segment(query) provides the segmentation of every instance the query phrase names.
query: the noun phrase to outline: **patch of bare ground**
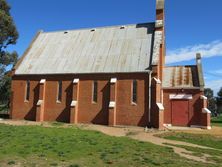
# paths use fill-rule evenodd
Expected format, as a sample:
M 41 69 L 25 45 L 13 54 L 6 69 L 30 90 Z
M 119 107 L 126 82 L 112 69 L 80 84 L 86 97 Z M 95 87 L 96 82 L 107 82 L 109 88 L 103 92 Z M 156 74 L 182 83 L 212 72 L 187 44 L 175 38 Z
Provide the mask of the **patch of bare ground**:
M 211 130 L 202 129 L 198 128 L 190 128 L 186 130 L 178 130 L 180 129 L 176 130 L 172 130 L 176 132 L 181 132 L 195 134 L 204 134 L 211 135 L 217 137 L 222 137 L 222 127 L 213 126 Z
M 207 154 L 200 155 L 202 156 L 194 155 L 194 152 L 185 149 L 178 146 L 181 145 L 198 148 L 216 150 L 216 149 L 209 147 L 202 146 L 185 142 L 179 141 L 175 141 L 162 138 L 155 136 L 166 132 L 167 131 L 160 131 L 153 129 L 145 129 L 141 127 L 111 127 L 98 125 L 88 124 L 78 124 L 76 126 L 82 129 L 89 130 L 93 130 L 98 131 L 107 135 L 119 137 L 128 137 L 137 140 L 147 142 L 149 142 L 157 145 L 170 147 L 173 148 L 174 152 L 182 157 L 192 160 L 206 163 L 210 163 L 214 164 L 216 162 L 210 161 L 209 162 L 209 158 L 212 156 Z M 37 125 L 47 127 L 51 127 L 55 126 L 51 123 L 46 122 L 42 123 L 38 122 L 25 121 L 7 120 L 2 120 L 4 121 L 0 121 L 0 123 L 4 123 L 4 124 L 20 126 L 23 125 L 28 125 L 28 126 L 32 125 L 36 126 Z M 183 131 L 184 130 L 177 130 L 181 132 L 200 134 L 211 134 L 215 135 L 222 136 L 222 132 L 221 128 L 213 127 L 213 129 L 211 130 L 192 129 Z M 65 128 L 70 127 L 73 125 L 67 124 L 62 124 L 58 126 Z

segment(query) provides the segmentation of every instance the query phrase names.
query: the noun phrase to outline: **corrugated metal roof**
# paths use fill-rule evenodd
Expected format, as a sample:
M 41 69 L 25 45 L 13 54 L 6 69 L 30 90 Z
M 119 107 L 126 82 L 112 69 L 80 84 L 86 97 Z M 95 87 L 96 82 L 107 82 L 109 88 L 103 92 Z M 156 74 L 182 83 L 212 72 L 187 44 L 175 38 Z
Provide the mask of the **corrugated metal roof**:
M 163 81 L 163 87 L 185 87 L 183 88 L 190 87 L 199 87 L 198 75 L 197 68 L 196 66 L 176 66 L 172 67 L 166 67 L 164 68 Z
M 86 29 L 56 32 L 40 33 L 36 40 L 33 43 L 31 47 L 24 57 L 17 69 L 16 68 L 15 74 L 59 74 L 66 73 L 64 74 L 73 73 L 106 73 L 139 72 L 149 69 L 152 53 L 154 29 L 155 25 L 153 22 L 144 24 L 128 25 L 124 27 L 119 26 L 96 28 L 95 31 L 90 31 L 93 29 Z

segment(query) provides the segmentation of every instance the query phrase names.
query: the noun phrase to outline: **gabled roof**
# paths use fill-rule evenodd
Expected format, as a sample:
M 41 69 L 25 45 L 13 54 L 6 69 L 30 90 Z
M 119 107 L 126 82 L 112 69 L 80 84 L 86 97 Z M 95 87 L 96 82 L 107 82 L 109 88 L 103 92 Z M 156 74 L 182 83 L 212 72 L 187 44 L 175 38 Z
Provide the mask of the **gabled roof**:
M 153 49 L 154 41 L 158 44 L 159 37 L 155 40 L 154 36 L 155 32 L 155 23 L 147 23 L 143 24 L 138 24 L 122 26 L 105 27 L 93 29 L 86 29 L 65 31 L 40 33 L 30 46 L 30 47 L 26 52 L 16 69 L 15 74 L 21 75 L 26 74 L 55 74 L 100 73 L 118 73 L 139 72 L 143 72 L 148 70 L 152 62 L 157 59 L 159 53 Z
M 200 86 L 198 78 L 198 73 L 197 66 L 195 65 L 191 66 L 178 66 L 164 67 L 163 74 L 163 87 L 166 88 L 193 88 L 197 87 L 198 88 Z

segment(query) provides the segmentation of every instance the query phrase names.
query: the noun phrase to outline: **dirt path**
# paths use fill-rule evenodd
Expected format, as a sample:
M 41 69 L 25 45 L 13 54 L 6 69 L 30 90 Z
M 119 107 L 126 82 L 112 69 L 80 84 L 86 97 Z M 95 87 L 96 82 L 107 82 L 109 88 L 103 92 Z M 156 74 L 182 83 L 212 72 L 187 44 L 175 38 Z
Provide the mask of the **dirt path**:
M 150 130 L 145 130 L 144 128 L 138 127 L 112 127 L 97 125 L 79 124 L 78 127 L 82 129 L 89 130 L 93 130 L 101 132 L 107 135 L 113 136 L 120 137 L 126 136 L 133 139 L 146 142 L 149 142 L 157 145 L 170 147 L 173 148 L 174 152 L 185 158 L 201 162 L 208 163 L 215 163 L 210 161 L 206 158 L 212 157 L 210 155 L 206 154 L 203 155 L 205 156 L 196 156 L 192 155 L 193 152 L 186 150 L 186 149 L 175 146 L 176 145 L 181 145 L 205 149 L 211 149 L 216 150 L 216 149 L 208 147 L 198 145 L 180 141 L 174 141 L 157 137 L 155 135 L 167 132 L 166 131 Z M 18 125 L 16 126 L 23 125 L 41 125 L 45 127 L 53 127 L 53 125 L 54 124 L 45 122 L 43 123 L 27 121 L 22 121 L 2 120 L 4 121 L 0 121 L 0 123 L 2 123 L 12 125 Z M 70 127 L 73 125 L 67 124 L 63 124 L 59 127 L 63 127 L 65 128 Z M 200 133 L 202 131 L 196 130 Z M 194 131 L 190 132 L 194 134 Z M 172 144 L 173 145 L 168 145 L 168 144 Z
M 141 141 L 149 142 L 157 145 L 170 147 L 173 148 L 174 152 L 185 158 L 189 159 L 206 163 L 210 163 L 214 164 L 215 163 L 210 161 L 206 158 L 212 157 L 210 155 L 206 154 L 205 155 L 201 157 L 192 155 L 193 152 L 192 152 L 180 147 L 169 145 L 168 144 L 178 145 L 182 145 L 186 146 L 199 148 L 206 149 L 211 149 L 216 150 L 213 148 L 207 147 L 180 141 L 174 141 L 157 137 L 155 135 L 167 132 L 166 131 L 150 130 L 149 129 L 146 133 L 144 128 L 136 127 L 129 127 L 125 128 L 121 127 L 111 127 L 96 125 L 82 125 L 81 127 L 84 129 L 91 130 L 95 130 L 111 136 L 121 137 L 122 136 L 127 136 L 133 139 Z

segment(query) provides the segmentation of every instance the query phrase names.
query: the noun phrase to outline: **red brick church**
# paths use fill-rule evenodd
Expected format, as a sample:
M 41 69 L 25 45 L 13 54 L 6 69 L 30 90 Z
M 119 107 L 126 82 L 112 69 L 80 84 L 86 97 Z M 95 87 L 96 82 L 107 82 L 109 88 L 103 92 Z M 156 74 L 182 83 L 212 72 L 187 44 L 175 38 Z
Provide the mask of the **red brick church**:
M 196 55 L 196 65 L 180 66 L 165 66 L 165 43 L 164 0 L 157 0 L 156 9 L 156 21 L 148 23 L 73 30 L 52 32 L 39 31 L 13 70 L 12 85 L 11 114 L 11 119 L 22 119 L 36 121 L 58 121 L 70 123 L 89 123 L 113 126 L 120 125 L 147 126 L 162 129 L 166 126 L 196 126 L 206 128 L 210 128 L 210 111 L 206 108 L 207 104 L 207 98 L 203 95 L 204 83 L 200 53 Z

